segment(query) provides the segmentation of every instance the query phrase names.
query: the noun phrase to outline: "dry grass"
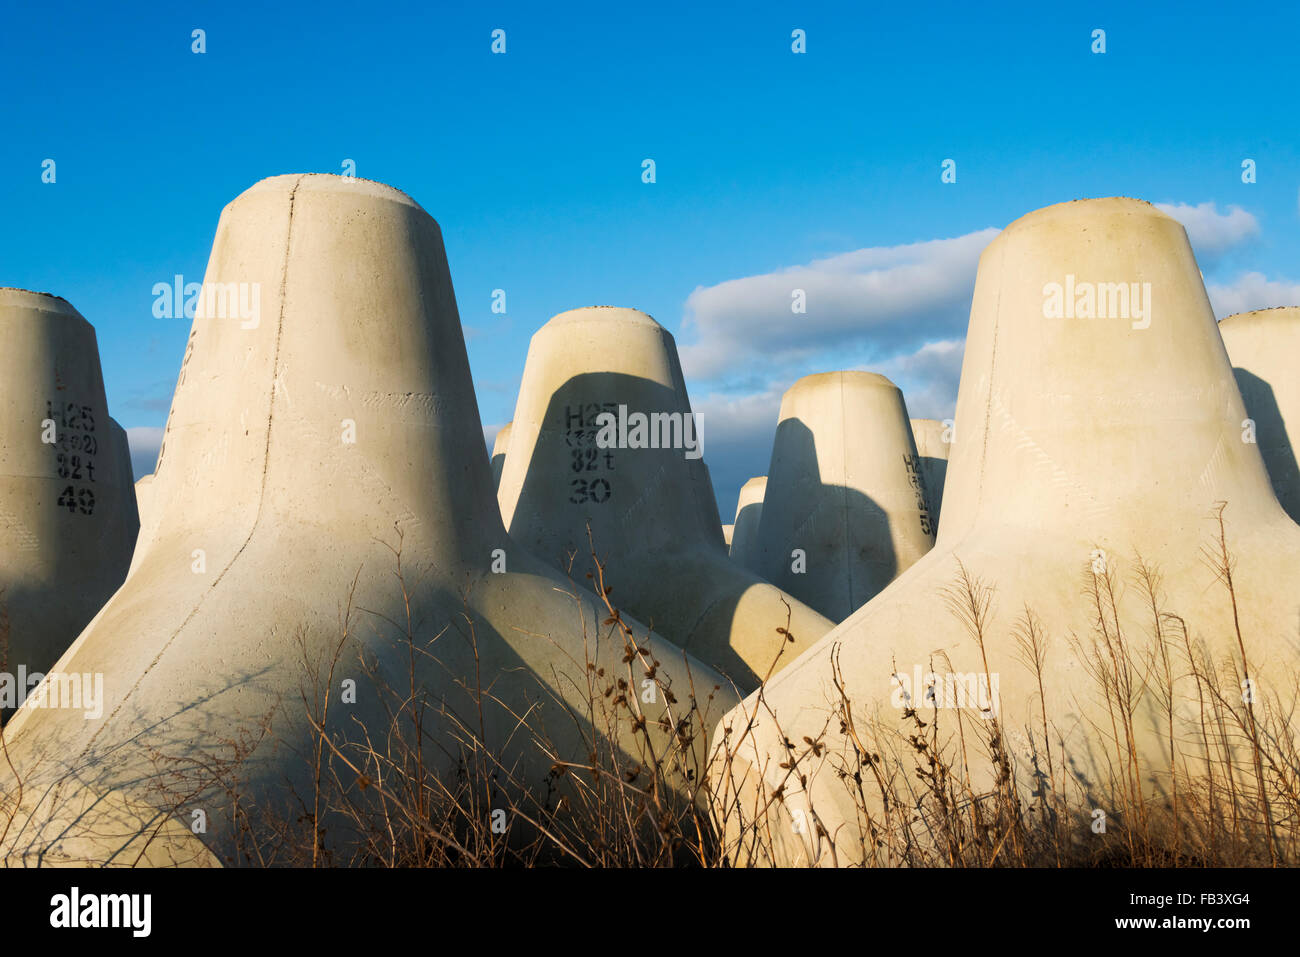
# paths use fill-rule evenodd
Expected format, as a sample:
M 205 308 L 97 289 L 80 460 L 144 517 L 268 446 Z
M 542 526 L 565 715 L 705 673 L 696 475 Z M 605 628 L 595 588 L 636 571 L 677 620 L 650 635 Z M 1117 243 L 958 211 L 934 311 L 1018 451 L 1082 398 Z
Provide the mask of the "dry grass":
M 716 689 L 674 689 L 636 631 L 612 602 L 599 561 L 592 584 L 607 613 L 599 635 L 582 634 L 588 658 L 570 669 L 581 688 L 580 707 L 567 703 L 539 679 L 530 698 L 548 705 L 515 713 L 481 672 L 476 623 L 466 594 L 460 622 L 423 637 L 410 621 L 384 620 L 401 638 L 410 671 L 405 685 L 394 688 L 352 637 L 358 612 L 349 594 L 336 644 L 324 660 L 312 659 L 306 635 L 299 635 L 303 681 L 293 711 L 306 717 L 312 740 L 310 793 L 293 795 L 297 813 L 289 817 L 255 809 L 234 783 L 224 785 L 237 827 L 239 850 L 228 863 L 400 867 L 524 867 L 545 865 L 662 867 L 717 864 L 721 857 L 705 791 L 705 737 L 722 713 L 711 705 Z M 455 678 L 472 707 L 455 709 L 420 686 L 417 676 L 436 664 L 440 640 L 467 640 L 474 670 Z M 365 678 L 366 692 L 383 700 L 387 719 L 381 728 L 330 719 L 340 706 L 338 677 L 356 662 Z M 585 761 L 556 746 L 541 716 L 543 710 L 556 714 L 580 731 Z M 511 727 L 504 739 L 492 737 L 485 711 L 511 712 Z M 592 641 L 622 649 L 618 669 L 605 668 Z M 400 549 L 393 550 L 403 607 L 410 608 Z M 550 768 L 541 789 L 529 769 Z
M 592 591 L 607 611 L 600 633 L 583 639 L 622 648 L 621 666 L 607 671 L 592 653 L 582 668 L 583 705 L 567 706 L 539 680 L 538 698 L 549 698 L 584 735 L 585 761 L 561 756 L 537 710 L 518 714 L 506 741 L 489 732 L 484 709 L 506 707 L 479 672 L 476 628 L 468 599 L 456 632 L 470 642 L 476 667 L 457 679 L 476 708 L 453 710 L 416 680 L 446 632 L 421 636 L 410 621 L 386 621 L 404 641 L 411 679 L 393 688 L 354 637 L 358 613 L 350 593 L 329 655 L 313 658 L 306 635 L 299 636 L 303 681 L 292 712 L 310 727 L 310 793 L 292 795 L 292 811 L 253 806 L 237 782 L 239 764 L 273 727 L 272 715 L 252 735 L 228 743 L 228 760 L 186 768 L 162 805 L 179 809 L 201 787 L 221 791 L 238 848 L 227 864 L 407 867 L 728 867 L 788 862 L 788 841 L 783 842 L 785 790 L 802 790 L 815 766 L 829 767 L 857 815 L 849 824 L 853 857 L 873 866 L 1014 867 L 1182 867 L 1294 865 L 1300 857 L 1300 762 L 1293 727 L 1297 681 L 1267 697 L 1239 693 L 1254 673 L 1237 615 L 1238 589 L 1221 509 L 1214 538 L 1205 553 L 1236 627 L 1236 655 L 1213 657 L 1182 619 L 1165 611 L 1160 571 L 1138 558 L 1126 583 L 1141 594 L 1145 620 L 1124 622 L 1116 596 L 1124 585 L 1112 569 L 1088 569 L 1081 591 L 1090 625 L 1084 634 L 1050 635 L 1033 609 L 1025 606 L 1014 623 L 1011 646 L 1039 689 L 1038 713 L 1025 728 L 1004 729 L 1000 715 L 907 706 L 888 723 L 851 698 L 835 651 L 831 670 L 838 697 L 821 734 L 785 742 L 784 783 L 768 784 L 757 807 L 729 785 L 753 727 L 734 728 L 715 748 L 711 794 L 701 743 L 717 723 L 710 694 L 680 700 L 617 607 L 594 548 Z M 1074 655 L 1106 705 L 1092 740 L 1110 779 L 1081 789 L 1043 693 L 1044 676 L 1063 654 Z M 987 675 L 997 671 L 989 657 L 992 587 L 963 568 L 942 599 L 978 648 Z M 384 702 L 384 727 L 338 720 L 340 669 L 355 661 Z M 1139 745 L 1139 704 L 1153 699 L 1162 713 L 1167 736 L 1156 759 Z M 1178 729 L 1176 714 L 1190 681 L 1200 717 L 1195 741 Z M 830 824 L 810 806 L 802 823 L 813 834 L 827 835 Z M 787 638 L 779 657 L 800 653 L 788 620 L 775 629 Z M 551 766 L 543 788 L 522 769 L 541 763 Z M 766 721 L 779 722 L 760 690 L 752 701 Z M 641 707 L 647 680 L 662 714 Z M 408 595 L 399 546 L 393 553 L 404 600 Z M 831 730 L 848 747 L 831 750 L 826 739 Z M 0 801 L 11 817 L 21 793 Z M 1105 830 L 1096 828 L 1097 807 L 1105 807 Z
M 738 860 L 759 864 L 788 862 L 791 855 L 775 828 L 789 828 L 796 812 L 808 820 L 807 830 L 825 839 L 831 828 L 815 807 L 787 809 L 785 793 L 805 792 L 810 775 L 828 762 L 858 814 L 829 850 L 832 863 L 842 854 L 875 866 L 1014 867 L 1190 867 L 1295 865 L 1300 859 L 1300 754 L 1296 747 L 1294 718 L 1300 693 L 1296 672 L 1272 695 L 1244 694 L 1253 672 L 1238 614 L 1238 594 L 1221 506 L 1215 513 L 1215 536 L 1202 555 L 1217 577 L 1234 629 L 1235 655 L 1214 657 L 1181 618 L 1165 611 L 1160 571 L 1138 557 L 1129 584 L 1137 588 L 1150 620 L 1125 623 L 1118 608 L 1121 584 L 1113 567 L 1087 570 L 1081 591 L 1090 619 L 1087 633 L 1066 635 L 1070 653 L 1079 661 L 1103 703 L 1104 722 L 1093 727 L 1090 743 L 1109 778 L 1087 784 L 1073 770 L 1058 728 L 1050 721 L 1043 677 L 1061 652 L 1033 609 L 1025 606 L 1012 635 L 1018 658 L 1037 682 L 1039 709 L 1034 725 L 1008 730 L 999 715 L 933 707 L 902 709 L 900 722 L 885 722 L 850 699 L 835 649 L 831 669 L 838 697 L 820 735 L 795 743 L 778 730 L 786 746 L 783 779 L 770 783 L 761 797 L 733 788 L 724 796 L 730 849 Z M 946 603 L 980 652 L 985 675 L 995 674 L 987 653 L 993 587 L 973 576 L 958 561 L 959 577 L 945 592 Z M 1154 699 L 1166 726 L 1161 767 L 1146 767 L 1151 753 L 1139 746 L 1139 708 Z M 1193 737 L 1176 731 L 1175 712 L 1191 686 L 1200 728 Z M 753 722 L 728 741 L 720 780 L 728 783 Z M 753 705 L 765 722 L 780 723 L 760 691 Z M 834 726 L 849 748 L 832 752 L 824 738 Z

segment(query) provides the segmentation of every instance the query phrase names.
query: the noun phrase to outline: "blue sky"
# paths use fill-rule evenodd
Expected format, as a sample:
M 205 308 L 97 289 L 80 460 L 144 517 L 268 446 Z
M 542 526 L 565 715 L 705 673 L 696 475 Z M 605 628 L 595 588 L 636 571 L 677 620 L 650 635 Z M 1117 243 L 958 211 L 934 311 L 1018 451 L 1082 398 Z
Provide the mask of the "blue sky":
M 138 475 L 150 470 L 188 334 L 188 320 L 154 318 L 152 286 L 178 275 L 201 282 L 220 208 L 259 178 L 286 172 L 338 172 L 353 159 L 357 175 L 395 185 L 416 199 L 442 224 L 487 436 L 511 417 L 530 334 L 553 314 L 585 304 L 621 304 L 646 310 L 676 334 L 725 521 L 745 478 L 765 471 L 780 395 L 801 374 L 858 366 L 888 373 L 904 390 L 912 415 L 951 415 L 976 257 L 991 232 L 1032 209 L 1081 196 L 1130 195 L 1164 204 L 1185 221 L 1218 313 L 1300 302 L 1300 119 L 1296 93 L 1297 5 L 1013 4 L 989 13 L 970 4 L 644 4 L 355 5 L 320 2 L 301 12 L 270 4 L 39 4 L 14 0 L 0 12 L 0 283 L 67 297 L 97 328 L 111 412 L 133 435 Z M 809 314 L 794 318 L 764 291 L 789 282 L 791 269 L 809 289 Z M 491 313 L 493 289 L 507 291 L 507 315 Z M 490 53 L 493 29 L 506 30 L 506 54 Z M 193 29 L 206 30 L 207 53 L 191 53 Z M 793 29 L 806 30 L 807 53 L 791 53 Z M 941 162 L 956 160 L 957 182 L 941 183 Z M 1258 182 L 1242 183 L 1241 162 L 1254 159 Z M 657 182 L 640 181 L 644 158 L 655 159 Z M 56 183 L 41 182 L 43 160 L 56 160 Z M 1096 28 L 1106 30 L 1106 53 L 1090 52 Z

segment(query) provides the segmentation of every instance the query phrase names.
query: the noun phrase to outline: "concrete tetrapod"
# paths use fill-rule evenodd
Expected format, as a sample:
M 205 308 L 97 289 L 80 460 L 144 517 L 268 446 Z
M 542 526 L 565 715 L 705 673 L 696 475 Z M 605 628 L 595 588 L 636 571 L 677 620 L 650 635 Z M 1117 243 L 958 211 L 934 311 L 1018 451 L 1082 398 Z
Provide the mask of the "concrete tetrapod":
M 886 377 L 863 371 L 841 371 L 805 376 L 783 395 L 758 533 L 758 573 L 832 620 L 841 622 L 934 547 L 934 533 L 922 474 L 901 392 Z
M 1233 760 L 1242 818 L 1263 819 L 1245 728 L 1290 740 L 1288 698 L 1296 668 L 1300 534 L 1273 497 L 1257 446 L 1242 442 L 1243 405 L 1185 232 L 1177 222 L 1140 200 L 1112 198 L 1065 203 L 1028 214 L 1007 227 L 983 252 L 977 275 L 955 418 L 961 425 L 947 475 L 943 521 L 935 549 L 723 721 L 712 779 L 740 858 L 787 863 L 911 862 L 901 841 L 908 835 L 924 847 L 923 829 L 942 815 L 929 790 L 886 809 L 879 793 L 934 767 L 910 735 L 938 751 L 955 799 L 991 794 L 1014 786 L 1026 808 L 1039 792 L 1086 837 L 1094 809 L 1103 809 L 1112 827 L 1142 818 L 1156 828 L 1169 793 L 1171 736 L 1186 801 L 1188 778 L 1201 782 L 1206 760 Z M 1256 691 L 1250 709 L 1239 705 L 1243 651 Z M 1233 561 L 1230 580 L 1219 567 L 1225 546 Z M 876 834 L 864 837 L 864 814 L 871 814 Z M 1211 675 L 1226 697 L 1215 707 Z M 970 761 L 961 761 L 958 720 Z
M 140 563 L 148 543 L 153 538 L 152 534 L 147 534 L 147 530 L 151 530 L 150 521 L 152 515 L 154 474 L 150 473 L 134 483 L 136 504 L 139 517 L 141 533 L 138 538 L 134 549 L 128 574 L 133 573 Z
M 0 681 L 0 710 L 7 714 L 36 683 L 28 679 L 48 670 L 126 577 L 138 526 L 124 432 L 109 418 L 94 329 L 66 300 L 47 294 L 0 288 L 0 489 L 0 658 L 6 662 Z
M 712 537 L 715 543 L 725 549 L 728 545 L 722 523 L 710 471 L 707 464 L 701 458 L 699 465 L 704 475 L 706 492 L 702 503 L 708 527 L 717 530 L 717 534 Z M 702 417 L 696 417 L 697 428 L 702 428 Z
M 152 505 L 152 496 L 154 475 L 151 473 L 136 481 L 134 485 L 138 510 L 143 528 Z
M 499 487 L 502 472 L 508 451 L 512 423 L 508 423 L 500 429 L 495 437 L 491 457 L 491 464 L 494 483 L 494 489 Z
M 9 863 L 207 864 L 312 859 L 319 827 L 324 854 L 345 854 L 356 837 L 352 804 L 363 817 L 387 799 L 362 779 L 344 798 L 328 790 L 364 775 L 390 798 L 402 775 L 387 763 L 413 756 L 424 742 L 423 761 L 450 788 L 460 767 L 488 761 L 494 802 L 516 793 L 569 787 L 552 774 L 555 760 L 587 764 L 592 751 L 637 754 L 626 709 L 643 708 L 649 736 L 664 744 L 670 733 L 657 726 L 667 710 L 677 718 L 690 698 L 691 677 L 702 709 L 720 677 L 634 623 L 640 655 L 600 624 L 607 614 L 507 538 L 492 496 L 480 421 L 439 225 L 404 193 L 366 180 L 299 174 L 260 181 L 221 213 L 204 288 L 260 290 L 260 315 L 230 320 L 204 294 L 191 333 L 158 460 L 150 525 L 153 538 L 133 574 L 58 664 L 68 674 L 104 675 L 98 716 L 69 708 L 22 709 L 5 738 L 24 800 L 3 842 Z M 608 724 L 587 703 L 620 675 L 642 692 L 614 699 Z M 681 704 L 644 691 L 641 662 L 650 655 Z M 16 794 L 12 773 L 0 780 L 0 792 Z M 206 835 L 191 834 L 192 819 L 203 816 Z M 551 754 L 533 744 L 537 734 L 554 744 Z
M 552 317 L 532 338 L 522 378 L 509 454 L 499 490 L 500 509 L 512 537 L 534 553 L 564 568 L 580 583 L 592 568 L 587 526 L 617 603 L 748 691 L 832 625 L 828 620 L 727 559 L 717 509 L 672 336 L 652 318 L 634 309 L 592 306 Z M 788 623 L 785 602 L 789 602 L 793 647 L 778 630 Z
M 1249 417 L 1253 420 L 1256 439 L 1278 501 L 1294 521 L 1300 522 L 1300 468 L 1297 464 L 1297 449 L 1300 445 L 1300 307 L 1279 307 L 1229 316 L 1218 324 Z
M 757 476 L 749 479 L 742 487 L 739 493 L 734 521 L 730 551 L 731 560 L 754 572 L 758 571 L 757 548 L 757 538 L 768 476 Z
M 942 421 L 931 419 L 914 419 L 910 423 L 926 487 L 930 514 L 937 532 L 940 520 L 940 514 L 951 436 L 949 429 Z
M 110 417 L 109 424 L 115 446 L 118 473 L 115 486 L 121 489 L 131 489 L 131 493 L 125 496 L 127 500 L 124 506 L 127 527 L 134 527 L 136 534 L 132 536 L 132 552 L 141 525 L 138 498 L 134 491 L 134 479 L 129 440 L 126 430 L 115 420 Z

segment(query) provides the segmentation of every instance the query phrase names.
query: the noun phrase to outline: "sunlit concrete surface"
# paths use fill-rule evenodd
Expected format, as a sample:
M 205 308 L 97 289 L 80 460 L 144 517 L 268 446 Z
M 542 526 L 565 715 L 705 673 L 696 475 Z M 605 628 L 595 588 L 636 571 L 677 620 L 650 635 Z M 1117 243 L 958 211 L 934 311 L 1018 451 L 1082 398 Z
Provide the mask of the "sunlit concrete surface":
M 565 312 L 553 318 L 533 335 L 524 369 L 508 455 L 499 490 L 500 509 L 512 537 L 539 556 L 565 569 L 580 583 L 593 568 L 587 528 L 615 602 L 748 690 L 832 626 L 825 618 L 728 559 L 715 500 L 672 336 L 648 315 L 630 308 L 594 307 Z M 776 629 L 787 626 L 787 613 L 794 643 Z M 648 424 L 640 434 L 635 428 L 638 420 Z
M 852 742 L 909 766 L 926 761 L 907 740 L 918 728 L 903 709 L 913 706 L 941 742 L 955 781 L 987 794 L 997 779 L 988 744 L 995 730 L 1023 802 L 1045 787 L 1086 811 L 1124 807 L 1139 790 L 1154 826 L 1167 805 L 1171 748 L 1183 779 L 1204 782 L 1204 769 L 1231 761 L 1240 784 L 1254 776 L 1244 731 L 1243 669 L 1252 675 L 1253 717 L 1289 740 L 1300 622 L 1300 531 L 1276 502 L 1258 445 L 1242 441 L 1246 412 L 1183 226 L 1143 201 L 1110 198 L 1064 203 L 1028 214 L 1007 227 L 982 253 L 971 311 L 941 523 L 935 548 L 882 593 L 820 641 L 723 722 L 734 736 L 754 722 L 733 763 L 715 766 L 715 801 L 771 829 L 776 850 L 760 862 L 842 864 L 871 860 L 875 848 L 861 823 L 869 812 L 881 827 L 886 819 L 868 764 L 856 757 Z M 934 695 L 921 672 L 975 679 L 965 696 Z M 1215 722 L 1216 700 L 1236 710 L 1223 736 L 1202 722 Z M 1218 558 L 1227 546 L 1236 601 Z M 1112 284 L 1113 301 L 1098 309 L 1099 284 Z M 1216 699 L 1203 677 L 1214 673 L 1225 698 Z M 1125 284 L 1133 300 L 1122 310 L 1118 284 Z M 854 797 L 854 772 L 864 775 L 863 796 Z M 954 741 L 960 719 L 968 760 Z M 1070 289 L 1073 309 L 1063 309 L 1059 293 Z M 1222 502 L 1225 544 L 1215 517 Z

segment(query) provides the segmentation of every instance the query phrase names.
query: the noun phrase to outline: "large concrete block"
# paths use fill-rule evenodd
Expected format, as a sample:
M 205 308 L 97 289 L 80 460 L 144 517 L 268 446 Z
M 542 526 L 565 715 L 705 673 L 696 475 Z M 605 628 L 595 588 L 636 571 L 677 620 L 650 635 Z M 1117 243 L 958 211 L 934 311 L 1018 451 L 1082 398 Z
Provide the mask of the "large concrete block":
M 1297 441 L 1300 437 L 1300 307 L 1279 307 L 1229 316 L 1218 324 L 1248 415 L 1253 423 L 1254 433 L 1274 490 L 1281 505 L 1295 521 L 1300 522 L 1300 468 L 1297 464 Z M 1243 422 L 1243 430 L 1250 428 Z
M 767 481 L 767 476 L 758 476 L 749 479 L 742 487 L 738 496 L 729 555 L 732 560 L 749 570 L 758 572 L 758 533 Z
M 941 421 L 932 419 L 914 419 L 910 423 L 926 486 L 929 508 L 936 530 L 939 523 L 944 484 L 949 454 L 950 440 L 953 431 Z
M 152 497 L 154 476 L 151 472 L 134 483 L 137 508 L 143 526 L 152 505 Z
M 1077 810 L 1102 807 L 1159 828 L 1169 789 L 1171 747 L 1182 782 L 1200 782 L 1212 761 L 1220 783 L 1230 761 L 1239 784 L 1256 780 L 1245 729 L 1248 712 L 1289 741 L 1298 649 L 1300 533 L 1273 495 L 1258 446 L 1241 440 L 1246 412 L 1185 232 L 1177 222 L 1143 201 L 1111 197 L 1049 206 L 1013 222 L 985 249 L 979 264 L 955 418 L 959 428 L 952 448 L 937 546 L 903 576 L 804 654 L 723 722 L 734 733 L 753 723 L 732 764 L 716 765 L 718 803 L 749 821 L 768 819 L 778 863 L 871 861 L 875 845 L 863 836 L 863 812 L 887 820 L 868 768 L 850 739 L 903 765 L 924 760 L 906 740 L 917 730 L 903 709 L 916 706 L 955 777 L 981 795 L 996 789 L 999 763 L 987 757 L 993 739 L 1005 752 L 1022 802 L 1045 789 Z M 1223 576 L 1218 511 L 1221 505 L 1235 599 Z M 1235 718 L 1216 708 L 1207 675 L 1224 687 Z M 1237 694 L 1245 667 L 1255 682 L 1251 712 Z M 969 759 L 954 742 L 961 719 Z M 869 781 L 855 798 L 854 770 Z M 1034 663 L 1033 634 L 1041 640 L 1041 665 Z
M 886 378 L 866 371 L 820 373 L 802 378 L 783 395 L 758 532 L 758 573 L 832 620 L 841 622 L 934 547 L 934 531 L 922 472 L 901 392 Z
M 3 661 L 0 706 L 6 713 L 30 688 L 26 679 L 51 667 L 125 578 L 139 525 L 124 434 L 108 414 L 95 333 L 90 324 L 65 300 L 47 294 L 0 288 L 0 486 L 0 657 Z
M 829 630 L 830 621 L 727 559 L 714 492 L 700 453 L 686 390 L 672 336 L 650 317 L 633 309 L 594 307 L 565 312 L 548 321 L 532 338 L 514 418 L 511 444 L 499 490 L 500 509 L 513 538 L 544 559 L 568 569 L 579 583 L 591 569 L 588 526 L 615 602 L 748 690 L 792 657 L 791 649 L 782 653 L 788 602 L 795 650 Z M 610 446 L 602 445 L 601 430 L 608 421 Z
M 61 660 L 59 671 L 105 677 L 99 715 L 61 707 L 21 711 L 6 735 L 13 768 L 0 785 L 14 794 L 14 772 L 24 781 L 24 802 L 3 846 L 9 862 L 226 863 L 249 850 L 248 828 L 297 819 L 314 795 L 316 737 L 304 702 L 333 694 L 323 731 L 366 768 L 361 735 L 383 744 L 409 729 L 406 708 L 425 707 L 425 761 L 451 786 L 473 735 L 500 765 L 499 788 L 550 793 L 553 760 L 586 763 L 591 748 L 630 748 L 626 709 L 606 723 L 591 708 L 588 680 L 598 666 L 640 681 L 638 657 L 624 664 L 624 644 L 601 623 L 607 613 L 589 599 L 564 595 L 569 583 L 508 539 L 492 496 L 491 475 L 440 228 L 410 197 L 379 183 L 330 176 L 292 175 L 262 180 L 222 212 L 205 281 L 260 302 L 260 315 L 233 317 L 203 298 L 193 324 L 154 477 L 146 546 L 132 575 Z M 685 703 L 693 683 L 701 706 L 720 677 L 633 621 L 638 640 Z M 670 703 L 633 695 L 661 745 L 669 733 L 658 726 Z M 317 821 L 330 848 L 349 841 L 348 821 L 326 814 Z M 206 812 L 207 833 L 197 838 L 188 828 L 195 810 Z M 540 728 L 555 749 L 549 755 L 529 740 Z M 344 679 L 356 681 L 355 702 L 338 697 Z M 350 794 L 365 810 L 368 791 Z
M 498 432 L 495 438 L 491 458 L 491 462 L 494 484 L 494 488 L 499 488 L 501 475 L 508 452 L 512 423 L 506 423 Z
M 144 530 L 151 527 L 149 523 L 152 516 L 154 474 L 150 473 L 134 483 L 136 505 L 140 523 L 141 533 L 138 537 L 132 556 L 129 573 L 133 573 L 141 561 L 149 543 L 153 536 L 144 534 Z

